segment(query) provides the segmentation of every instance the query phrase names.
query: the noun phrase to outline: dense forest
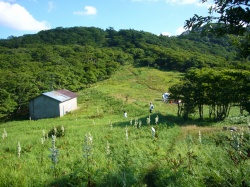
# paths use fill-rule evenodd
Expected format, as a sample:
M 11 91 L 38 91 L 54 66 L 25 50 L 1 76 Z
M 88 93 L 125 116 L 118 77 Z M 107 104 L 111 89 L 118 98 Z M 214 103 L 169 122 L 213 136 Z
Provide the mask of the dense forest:
M 186 72 L 191 69 L 196 68 L 200 69 L 205 68 L 223 68 L 241 70 L 250 70 L 250 65 L 249 60 L 243 59 L 237 56 L 237 49 L 231 45 L 229 37 L 226 36 L 218 38 L 213 35 L 201 36 L 198 32 L 190 33 L 184 33 L 179 36 L 168 37 L 162 35 L 158 36 L 144 31 L 128 30 L 121 30 L 117 31 L 111 28 L 105 30 L 93 27 L 81 27 L 63 28 L 59 27 L 51 30 L 41 31 L 36 34 L 28 35 L 17 37 L 11 36 L 7 39 L 0 40 L 0 70 L 1 76 L 0 81 L 1 85 L 0 92 L 0 117 L 16 115 L 21 112 L 27 113 L 29 100 L 43 92 L 64 88 L 73 91 L 77 91 L 85 88 L 99 81 L 109 78 L 120 67 L 126 64 L 131 64 L 135 66 L 147 66 L 153 68 L 157 68 L 166 71 L 173 71 Z

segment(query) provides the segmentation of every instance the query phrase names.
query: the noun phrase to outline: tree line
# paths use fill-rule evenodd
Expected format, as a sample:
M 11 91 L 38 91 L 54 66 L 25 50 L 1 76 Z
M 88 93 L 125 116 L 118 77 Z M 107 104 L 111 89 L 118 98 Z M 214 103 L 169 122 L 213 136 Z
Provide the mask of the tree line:
M 191 114 L 195 112 L 195 108 L 198 108 L 200 118 L 203 119 L 203 110 L 204 106 L 209 106 L 209 117 L 213 116 L 217 120 L 222 120 L 228 116 L 231 106 L 238 105 L 242 114 L 245 109 L 250 114 L 250 95 L 249 91 L 250 81 L 249 70 L 244 70 L 236 64 L 237 68 L 231 67 L 232 70 L 226 69 L 211 70 L 206 68 L 191 70 L 186 74 L 182 84 L 178 85 L 174 85 L 171 89 L 174 93 L 172 96 L 176 98 L 182 97 L 184 101 L 184 105 L 178 107 L 178 115 L 183 115 L 186 119 Z M 249 48 L 250 40 L 250 21 L 249 17 L 250 13 L 250 4 L 249 0 L 236 0 L 232 1 L 214 0 L 214 4 L 208 9 L 208 16 L 200 16 L 196 14 L 191 18 L 185 22 L 185 28 L 192 33 L 200 33 L 200 36 L 216 36 L 216 38 L 220 38 L 229 37 L 232 45 L 235 47 L 237 56 L 244 59 L 249 63 L 250 52 Z M 207 0 L 200 1 L 204 4 Z
M 1 75 L 0 80 L 1 85 L 0 92 L 0 116 L 11 116 L 18 113 L 23 110 L 27 109 L 29 100 L 43 92 L 64 88 L 73 91 L 77 91 L 85 88 L 97 82 L 108 78 L 123 65 L 128 64 L 132 64 L 138 66 L 147 66 L 169 71 L 178 71 L 185 72 L 191 68 L 215 68 L 224 67 L 245 70 L 250 70 L 249 61 L 236 55 L 238 50 L 231 45 L 228 36 L 218 38 L 213 35 L 206 36 L 202 36 L 198 33 L 185 33 L 179 36 L 167 37 L 162 35 L 158 36 L 147 32 L 130 29 L 117 31 L 111 28 L 105 30 L 93 27 L 83 27 L 61 28 L 62 27 L 45 31 L 41 31 L 36 34 L 17 37 L 11 36 L 7 39 L 0 40 L 0 71 Z
M 220 121 L 228 117 L 230 110 L 231 106 L 239 106 L 240 112 L 242 115 L 244 110 L 250 113 L 250 71 L 246 70 L 241 70 L 220 68 L 215 70 L 210 68 L 204 68 L 200 69 L 192 69 L 187 72 L 180 83 L 172 86 L 169 90 L 171 93 L 171 98 L 177 100 L 181 100 L 182 102 L 178 104 L 178 116 L 182 116 L 185 118 L 187 118 L 198 110 L 199 118 L 202 119 L 204 118 L 204 108 L 207 107 L 207 116 L 211 119 L 215 120 Z

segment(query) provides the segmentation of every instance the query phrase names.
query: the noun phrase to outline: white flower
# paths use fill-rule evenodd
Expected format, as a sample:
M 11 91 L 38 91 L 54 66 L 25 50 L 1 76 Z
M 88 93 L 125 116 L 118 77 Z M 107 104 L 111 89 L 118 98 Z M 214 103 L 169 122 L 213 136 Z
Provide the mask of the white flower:
M 49 157 L 50 157 L 52 162 L 54 165 L 55 168 L 55 165 L 58 161 L 57 155 L 58 157 L 59 153 L 59 149 L 58 151 L 55 144 L 56 138 L 56 136 L 54 135 L 52 135 L 52 148 L 50 148 L 51 154 Z
M 56 136 L 57 132 L 57 129 L 54 125 L 54 133 Z
M 151 127 L 152 137 L 153 139 L 155 136 L 155 131 L 154 127 Z
M 141 128 L 142 122 L 143 121 L 139 120 L 139 128 Z
M 62 132 L 63 134 L 65 130 L 63 124 L 61 127 Z
M 135 119 L 134 126 L 136 129 L 138 125 L 138 119 Z
M 202 142 L 201 133 L 199 130 L 199 142 L 201 143 Z
M 55 135 L 52 135 L 52 148 L 55 149 L 57 147 L 55 146 L 56 136 Z
M 132 126 L 133 122 L 132 118 L 130 121 L 130 125 Z
M 20 157 L 21 151 L 20 141 L 19 143 L 18 141 L 17 150 L 18 157 Z
M 110 146 L 108 141 L 107 140 L 106 150 L 106 154 L 109 155 L 110 155 Z
M 155 119 L 155 124 L 158 124 L 159 118 L 157 114 L 157 117 Z
M 126 128 L 126 138 L 128 141 L 128 130 Z
M 148 119 L 147 117 L 147 125 L 150 125 L 150 115 Z
M 4 127 L 4 134 L 7 139 L 7 133 Z
M 90 133 L 88 134 L 86 134 L 85 137 L 85 143 L 83 149 L 84 153 L 84 157 L 86 157 L 88 159 L 89 156 L 92 155 L 93 140 L 93 138 Z
M 41 138 L 41 143 L 44 144 L 44 138 Z

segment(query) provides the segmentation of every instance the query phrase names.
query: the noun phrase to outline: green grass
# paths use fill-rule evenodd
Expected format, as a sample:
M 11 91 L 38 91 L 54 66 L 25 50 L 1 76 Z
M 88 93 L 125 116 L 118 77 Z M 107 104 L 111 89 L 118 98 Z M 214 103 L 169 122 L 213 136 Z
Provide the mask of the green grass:
M 241 121 L 237 127 L 244 127 L 246 135 L 250 131 L 246 129 L 247 124 L 242 120 L 232 118 L 220 123 L 203 122 L 195 119 L 187 121 L 176 117 L 177 108 L 176 104 L 166 104 L 161 101 L 161 95 L 173 84 L 177 83 L 182 74 L 174 72 L 165 72 L 148 68 L 135 68 L 131 66 L 125 66 L 110 79 L 98 83 L 85 90 L 79 92 L 78 102 L 79 106 L 78 110 L 72 112 L 61 118 L 47 119 L 32 121 L 27 120 L 6 122 L 0 125 L 0 132 L 7 131 L 8 136 L 0 141 L 0 186 L 83 186 L 219 186 L 242 186 L 243 183 L 249 186 L 250 165 L 249 160 L 242 161 L 236 166 L 230 158 L 227 149 L 232 150 L 226 138 L 231 136 L 229 131 L 222 131 L 223 126 L 236 125 L 235 121 Z M 41 141 L 43 129 L 48 134 L 56 126 L 59 130 L 63 124 L 65 131 L 65 136 L 56 138 L 56 146 L 59 151 L 58 162 L 55 169 L 52 168 L 53 164 L 50 159 L 52 143 L 51 136 L 42 145 Z M 86 159 L 86 149 L 85 136 L 90 133 L 93 138 L 93 145 L 89 146 L 91 156 Z M 154 113 L 149 114 L 149 105 L 150 101 L 155 105 Z M 22 149 L 20 159 L 17 155 L 17 145 L 19 141 Z M 135 120 L 141 121 L 142 125 L 140 129 L 134 127 Z M 152 138 L 151 129 L 152 125 L 156 130 L 156 136 Z M 238 110 L 234 110 L 231 116 L 239 116 Z M 128 113 L 128 119 L 122 116 L 125 109 Z M 199 130 L 202 136 L 202 143 L 199 142 Z M 150 115 L 151 122 L 149 126 L 147 123 L 147 119 Z M 155 125 L 155 119 L 158 115 L 159 123 Z M 107 154 L 107 142 L 109 146 L 110 154 Z M 128 138 L 125 136 L 127 128 Z

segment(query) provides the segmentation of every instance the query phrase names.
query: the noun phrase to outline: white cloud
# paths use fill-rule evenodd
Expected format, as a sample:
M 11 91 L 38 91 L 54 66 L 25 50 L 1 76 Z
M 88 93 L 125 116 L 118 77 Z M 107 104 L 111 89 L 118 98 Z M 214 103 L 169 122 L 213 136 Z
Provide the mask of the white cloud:
M 131 0 L 131 2 L 141 2 L 145 1 L 152 2 L 158 2 L 160 0 Z
M 175 4 L 195 4 L 200 2 L 200 0 L 131 0 L 131 2 L 143 2 L 147 1 L 148 2 L 152 2 L 165 1 L 166 3 Z
M 0 26 L 2 26 L 12 28 L 17 30 L 36 31 L 45 30 L 50 29 L 50 28 L 49 24 L 45 21 L 37 21 L 25 8 L 18 4 L 13 4 L 6 2 L 0 1 Z
M 181 35 L 182 33 L 186 31 L 183 27 L 181 27 L 177 28 L 177 30 L 175 32 L 175 34 L 173 34 L 175 36 Z M 169 36 L 169 37 L 173 35 L 172 34 L 168 32 L 162 32 L 161 35 L 165 36 Z
M 84 11 L 79 11 L 73 12 L 73 14 L 78 15 L 96 15 L 97 13 L 97 9 L 95 7 L 91 6 L 85 6 L 84 9 Z
M 192 4 L 195 5 L 199 7 L 206 7 L 208 8 L 212 6 L 213 4 L 213 0 L 209 0 L 206 2 L 202 3 L 201 0 L 129 0 L 132 2 L 158 2 L 162 1 L 168 3 L 168 4 L 179 5 L 186 5 L 190 4 L 188 5 Z
M 166 36 L 171 36 L 171 33 L 167 32 L 162 32 L 161 35 Z
M 53 1 L 49 1 L 51 2 L 48 2 L 48 12 L 50 12 L 54 9 L 56 8 L 55 3 Z
M 178 35 L 179 35 L 186 31 L 183 27 L 180 27 L 176 30 L 175 34 Z
M 208 2 L 202 3 L 201 2 L 196 4 L 197 6 L 202 7 L 210 8 L 212 6 L 213 8 L 215 4 L 213 2 L 209 1 Z
M 11 2 L 12 3 L 16 2 L 16 0 L 6 0 L 7 2 Z
M 205 7 L 209 8 L 210 7 L 214 4 L 213 0 L 207 0 L 207 2 L 202 3 L 201 0 L 129 0 L 132 2 L 165 2 L 169 4 L 178 5 L 186 5 L 191 4 L 195 5 L 199 7 Z
M 213 0 L 209 0 L 206 2 L 202 3 L 201 0 L 165 0 L 166 3 L 173 4 L 185 5 L 189 4 L 193 4 L 200 7 L 209 7 L 213 4 L 212 1 Z
M 195 4 L 200 2 L 200 0 L 166 0 L 167 3 L 176 4 Z

